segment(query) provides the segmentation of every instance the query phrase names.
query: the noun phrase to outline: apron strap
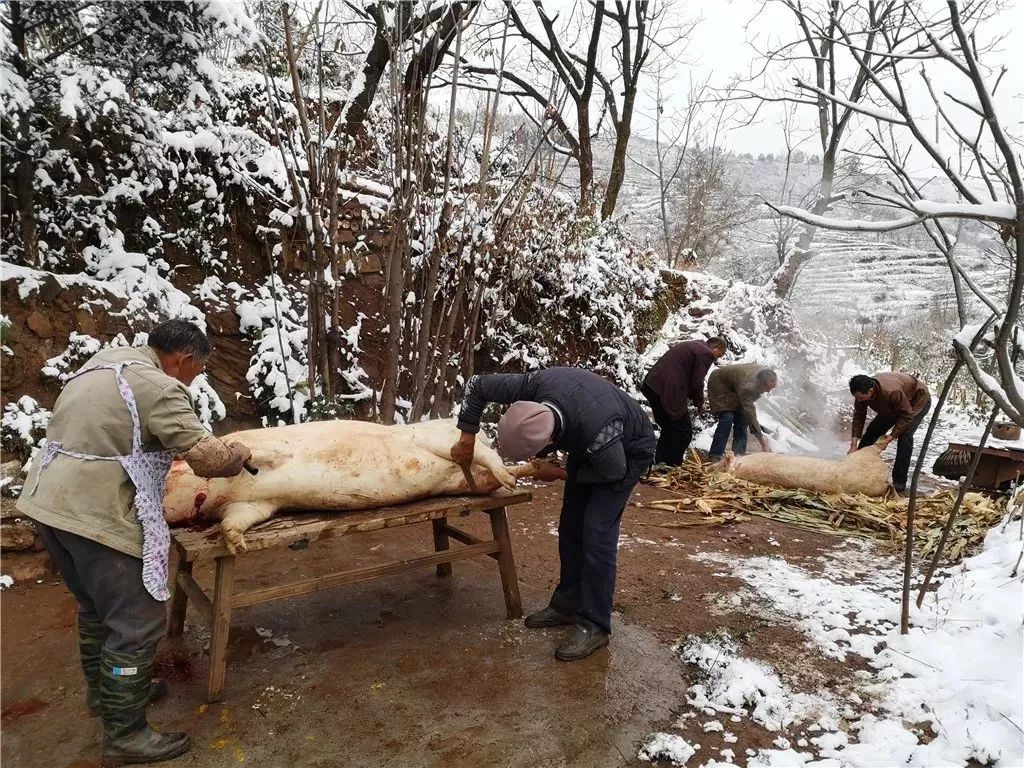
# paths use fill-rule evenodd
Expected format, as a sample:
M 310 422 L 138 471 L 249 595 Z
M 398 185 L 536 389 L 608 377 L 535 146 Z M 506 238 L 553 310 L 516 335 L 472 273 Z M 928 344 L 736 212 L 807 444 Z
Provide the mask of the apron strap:
M 134 455 L 142 453 L 141 429 L 137 406 L 134 394 L 123 374 L 123 369 L 127 363 L 117 365 L 115 371 L 115 375 L 120 393 L 130 413 L 133 424 L 133 443 L 132 454 Z
M 132 455 L 142 453 L 141 429 L 135 396 L 123 374 L 123 369 L 127 366 L 144 364 L 143 361 L 131 360 L 122 362 L 97 365 L 77 372 L 68 378 L 66 382 L 90 372 L 98 370 L 113 370 L 119 392 L 131 415 L 133 426 L 133 440 Z

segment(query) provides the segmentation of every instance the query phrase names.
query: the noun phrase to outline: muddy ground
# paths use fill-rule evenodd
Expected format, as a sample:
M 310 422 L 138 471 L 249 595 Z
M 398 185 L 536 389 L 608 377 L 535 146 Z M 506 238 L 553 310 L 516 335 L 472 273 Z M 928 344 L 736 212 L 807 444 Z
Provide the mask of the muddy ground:
M 670 651 L 677 638 L 724 629 L 741 641 L 745 655 L 771 661 L 795 690 L 815 690 L 841 682 L 854 670 L 814 654 L 794 628 L 741 610 L 716 608 L 716 597 L 736 591 L 741 584 L 688 557 L 699 552 L 778 555 L 811 566 L 843 541 L 759 518 L 726 527 L 660 528 L 651 524 L 688 518 L 631 505 L 625 512 L 620 550 L 615 629 L 610 647 L 579 663 L 558 663 L 552 652 L 567 630 L 528 630 L 518 621 L 506 621 L 496 565 L 488 558 L 455 563 L 453 577 L 440 579 L 430 570 L 235 611 L 224 702 L 204 705 L 208 635 L 190 611 L 184 648 L 162 648 L 161 658 L 173 688 L 169 697 L 151 707 L 151 721 L 160 728 L 187 730 L 196 742 L 191 754 L 163 765 L 210 767 L 249 765 L 276 768 L 504 766 L 539 768 L 637 765 L 637 746 L 649 732 L 668 728 L 686 708 L 686 691 L 694 675 Z M 75 602 L 58 582 L 17 586 L 2 597 L 2 761 L 5 768 L 93 768 L 98 765 L 99 723 L 88 716 L 76 653 Z M 241 557 L 237 570 L 241 588 L 265 585 L 427 551 L 431 529 L 425 524 L 324 542 L 295 553 L 287 549 Z M 533 502 L 510 509 L 513 542 L 526 611 L 543 606 L 557 579 L 557 523 L 561 487 L 538 488 Z M 728 725 L 740 741 L 725 746 L 717 733 L 700 733 L 701 751 L 690 761 L 697 765 L 731 746 L 742 764 L 744 750 L 770 746 L 777 736 L 746 720 Z M 633 500 L 641 503 L 666 496 L 658 489 L 640 485 Z M 489 534 L 484 516 L 465 527 Z M 197 570 L 201 582 L 209 585 L 211 573 Z

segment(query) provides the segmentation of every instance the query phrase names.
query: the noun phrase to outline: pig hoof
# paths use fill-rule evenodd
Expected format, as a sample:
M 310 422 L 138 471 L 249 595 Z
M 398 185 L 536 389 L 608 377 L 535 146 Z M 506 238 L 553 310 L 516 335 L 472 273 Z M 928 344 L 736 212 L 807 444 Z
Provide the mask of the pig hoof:
M 517 480 L 515 476 L 503 468 L 494 474 L 499 483 L 506 489 L 510 491 L 515 489 Z
M 234 555 L 247 551 L 247 546 L 245 540 L 244 534 L 234 530 L 226 529 L 222 531 L 226 546 L 231 554 Z

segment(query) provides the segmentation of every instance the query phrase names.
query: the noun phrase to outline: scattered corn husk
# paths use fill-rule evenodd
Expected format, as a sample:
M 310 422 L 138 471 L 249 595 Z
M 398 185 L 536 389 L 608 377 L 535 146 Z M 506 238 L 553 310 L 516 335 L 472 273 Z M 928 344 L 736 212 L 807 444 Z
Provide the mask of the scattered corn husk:
M 743 521 L 749 515 L 770 518 L 804 529 L 830 534 L 879 539 L 900 550 L 905 544 L 908 499 L 893 495 L 880 499 L 857 494 L 825 494 L 809 491 L 772 488 L 758 485 L 715 470 L 692 452 L 680 467 L 651 473 L 649 482 L 672 496 L 642 506 L 666 512 L 691 512 L 702 516 L 701 520 L 645 524 L 665 528 L 682 528 L 703 525 L 720 525 Z M 942 556 L 945 562 L 956 562 L 978 551 L 989 529 L 1004 517 L 1007 511 L 1007 501 L 968 491 L 951 531 Z M 937 547 L 947 518 L 957 495 L 956 488 L 918 496 L 915 513 L 915 548 L 921 556 L 931 556 Z

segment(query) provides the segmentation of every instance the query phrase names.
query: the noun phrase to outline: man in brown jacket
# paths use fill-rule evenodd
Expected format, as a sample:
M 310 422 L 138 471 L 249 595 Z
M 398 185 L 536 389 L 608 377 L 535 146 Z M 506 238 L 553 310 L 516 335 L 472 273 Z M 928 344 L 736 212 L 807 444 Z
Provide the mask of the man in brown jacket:
M 755 403 L 762 395 L 772 391 L 779 383 L 775 371 L 759 363 L 748 363 L 721 366 L 712 373 L 708 381 L 708 398 L 710 409 L 719 419 L 709 454 L 712 461 L 719 461 L 724 455 L 731 431 L 733 436 L 733 452 L 737 455 L 744 455 L 746 451 L 748 427 L 758 440 L 763 451 L 770 452 L 771 448 L 765 436 L 765 431 L 759 423 Z
M 162 521 L 163 481 L 172 456 L 178 454 L 202 477 L 226 477 L 238 474 L 252 454 L 240 443 L 224 444 L 205 429 L 196 416 L 188 386 L 202 370 L 212 347 L 200 328 L 184 320 L 171 320 L 152 329 L 146 347 L 116 347 L 99 352 L 68 380 L 55 405 L 47 430 L 47 445 L 34 459 L 16 509 L 34 520 L 39 536 L 78 603 L 79 652 L 86 679 L 88 709 L 103 720 L 103 764 L 148 763 L 170 759 L 188 750 L 191 741 L 185 733 L 159 733 L 147 725 L 147 705 L 167 688 L 152 678 L 156 646 L 166 630 L 166 573 L 146 569 L 145 526 Z M 166 564 L 166 543 L 150 550 L 148 563 Z M 153 581 L 158 582 L 160 598 L 153 594 Z
M 690 401 L 699 412 L 704 405 L 704 383 L 711 365 L 724 354 L 727 348 L 723 339 L 714 336 L 706 341 L 691 340 L 674 345 L 650 368 L 640 389 L 650 405 L 654 418 L 660 429 L 655 458 L 656 463 L 677 466 L 681 464 L 692 438 L 693 430 L 688 407 Z
M 877 443 L 884 448 L 893 440 L 897 440 L 897 452 L 893 468 L 893 485 L 899 493 L 905 491 L 914 442 L 914 433 L 931 408 L 931 398 L 927 385 L 913 375 L 896 372 L 882 372 L 873 376 L 857 375 L 851 378 L 849 385 L 855 400 L 851 442 L 849 452 Z M 864 428 L 868 406 L 877 414 L 865 432 Z

